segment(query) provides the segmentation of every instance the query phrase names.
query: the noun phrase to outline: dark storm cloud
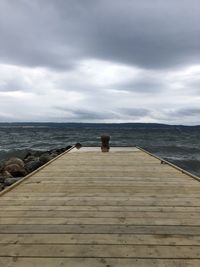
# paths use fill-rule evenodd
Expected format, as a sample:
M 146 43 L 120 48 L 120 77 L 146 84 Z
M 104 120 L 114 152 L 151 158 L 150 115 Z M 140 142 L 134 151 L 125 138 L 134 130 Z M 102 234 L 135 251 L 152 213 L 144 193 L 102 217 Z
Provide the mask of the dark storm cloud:
M 79 109 L 62 107 L 57 107 L 57 106 L 53 109 L 59 110 L 67 114 L 67 113 L 71 113 L 71 116 L 72 120 L 76 120 L 77 119 L 81 121 L 82 120 L 88 120 L 88 117 L 91 121 L 95 120 L 112 119 L 116 119 L 117 117 L 117 115 L 112 112 L 108 111 L 110 112 L 102 111 L 104 110 L 99 111 L 83 109 Z
M 164 68 L 174 67 L 184 64 L 195 64 L 200 62 L 200 7 L 199 0 L 171 0 L 167 1 L 163 0 L 142 0 L 138 1 L 134 0 L 125 0 L 121 1 L 111 0 L 56 0 L 36 0 L 32 1 L 26 0 L 0 0 L 0 35 L 1 39 L 0 50 L 0 54 L 1 62 L 12 64 L 19 64 L 29 66 L 43 66 L 60 69 L 68 69 L 73 67 L 76 62 L 82 59 L 93 58 L 110 60 L 110 61 L 139 66 L 143 68 Z
M 159 79 L 157 80 L 152 77 L 139 77 L 138 79 L 120 84 L 119 84 L 114 88 L 116 89 L 128 91 L 141 93 L 146 94 L 152 94 L 162 92 L 160 91 L 164 90 L 165 86 Z
M 62 35 L 69 34 L 66 28 L 66 32 L 58 33 L 63 23 L 59 17 L 58 13 L 50 1 L 38 1 L 40 0 L 32 1 L 21 0 L 13 1 L 2 0 L 0 3 L 0 35 L 1 39 L 0 50 L 1 63 L 24 65 L 31 67 L 45 66 L 61 69 L 65 69 L 73 67 L 74 63 L 70 61 L 78 54 L 78 50 L 75 54 L 73 53 L 74 47 L 69 45 L 62 39 Z
M 139 118 L 145 116 L 150 115 L 151 111 L 150 113 L 150 110 L 142 108 L 122 108 L 124 109 L 120 109 L 120 113 L 121 112 L 125 115 L 126 115 Z
M 22 80 L 15 78 L 17 77 L 13 77 L 12 79 L 4 81 L 0 84 L 0 91 L 3 92 L 20 91 L 26 90 L 25 89 L 25 85 L 24 81 L 20 81 Z
M 120 122 L 139 121 L 172 123 L 199 124 L 200 60 L 200 0 L 48 0 L 0 0 L 0 120 L 15 121 L 65 121 Z
M 183 117 L 181 116 L 186 117 L 196 116 L 200 117 L 200 108 L 182 108 L 184 109 L 179 109 L 175 111 L 169 113 L 176 116 L 179 118 Z
M 116 119 L 117 116 L 110 112 L 108 113 L 99 112 L 97 111 L 98 112 L 92 111 L 87 111 L 83 109 L 81 110 L 77 110 L 73 111 L 73 115 L 75 119 L 76 118 L 81 121 L 82 120 L 88 120 L 88 118 L 92 121 L 108 119 Z
M 53 107 L 57 110 L 72 114 L 71 116 L 72 120 L 77 120 L 75 119 L 82 120 L 88 120 L 88 117 L 91 121 L 106 120 L 113 120 L 126 118 L 133 119 L 139 119 L 147 115 L 150 115 L 151 111 L 147 109 L 139 108 L 122 108 L 115 111 L 117 112 L 113 112 L 109 110 L 101 110 L 101 111 L 82 109 L 73 109 L 62 107 Z
M 139 119 L 145 116 L 150 114 L 150 111 L 145 109 L 141 109 L 132 108 L 128 109 L 120 109 L 115 112 L 107 111 L 108 112 L 104 111 L 98 112 L 93 111 L 77 110 L 73 112 L 73 115 L 79 119 L 77 120 L 88 120 L 88 117 L 92 122 L 92 120 L 96 121 L 101 120 L 112 120 L 123 119 L 127 118 L 131 120 L 132 119 Z

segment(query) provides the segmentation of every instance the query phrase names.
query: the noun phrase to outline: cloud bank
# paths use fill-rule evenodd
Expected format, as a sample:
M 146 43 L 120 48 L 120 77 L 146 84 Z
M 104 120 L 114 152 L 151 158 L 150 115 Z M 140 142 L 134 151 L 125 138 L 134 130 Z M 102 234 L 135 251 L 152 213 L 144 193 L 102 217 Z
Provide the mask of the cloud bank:
M 25 0 L 1 0 L 0 6 L 0 121 L 13 121 L 102 122 L 153 122 L 177 124 L 200 124 L 200 78 L 200 4 L 198 0 L 171 0 L 167 1 L 161 0 L 120 1 L 92 0 L 42 0 L 29 1 Z

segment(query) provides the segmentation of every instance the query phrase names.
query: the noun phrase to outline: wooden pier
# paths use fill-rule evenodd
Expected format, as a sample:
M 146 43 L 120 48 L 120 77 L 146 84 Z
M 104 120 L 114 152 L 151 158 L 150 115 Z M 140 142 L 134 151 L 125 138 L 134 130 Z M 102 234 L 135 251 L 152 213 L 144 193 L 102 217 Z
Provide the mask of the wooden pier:
M 110 152 L 102 153 L 99 148 L 88 148 L 74 149 L 60 156 L 13 186 L 1 193 L 0 202 L 0 267 L 53 267 L 57 266 L 82 267 L 156 267 L 200 267 L 200 184 L 197 177 L 192 177 L 137 148 L 111 148 Z

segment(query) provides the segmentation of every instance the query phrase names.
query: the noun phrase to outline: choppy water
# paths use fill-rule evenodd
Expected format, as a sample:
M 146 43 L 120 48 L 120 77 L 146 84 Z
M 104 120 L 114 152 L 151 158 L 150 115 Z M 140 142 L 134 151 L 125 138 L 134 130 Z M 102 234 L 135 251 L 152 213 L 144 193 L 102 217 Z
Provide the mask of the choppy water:
M 33 124 L 8 124 L 0 124 L 0 160 L 14 155 L 22 157 L 30 150 L 48 150 L 54 148 L 62 147 L 79 142 L 85 146 L 100 146 L 100 136 L 105 133 L 111 135 L 111 146 L 132 146 L 136 145 L 142 147 L 155 154 L 170 161 L 183 168 L 199 176 L 200 176 L 200 127 L 173 127 L 150 125 L 128 125 L 116 125 L 112 124 L 108 125 L 102 124 Z

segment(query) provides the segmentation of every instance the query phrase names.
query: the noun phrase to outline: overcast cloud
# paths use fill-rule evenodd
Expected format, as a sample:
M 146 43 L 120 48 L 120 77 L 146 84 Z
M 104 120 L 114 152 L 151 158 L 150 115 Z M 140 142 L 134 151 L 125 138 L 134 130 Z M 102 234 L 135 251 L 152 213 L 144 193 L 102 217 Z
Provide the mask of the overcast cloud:
M 102 122 L 152 122 L 189 125 L 200 124 L 200 1 L 196 0 L 63 0 L 0 0 L 0 122 L 11 121 Z

